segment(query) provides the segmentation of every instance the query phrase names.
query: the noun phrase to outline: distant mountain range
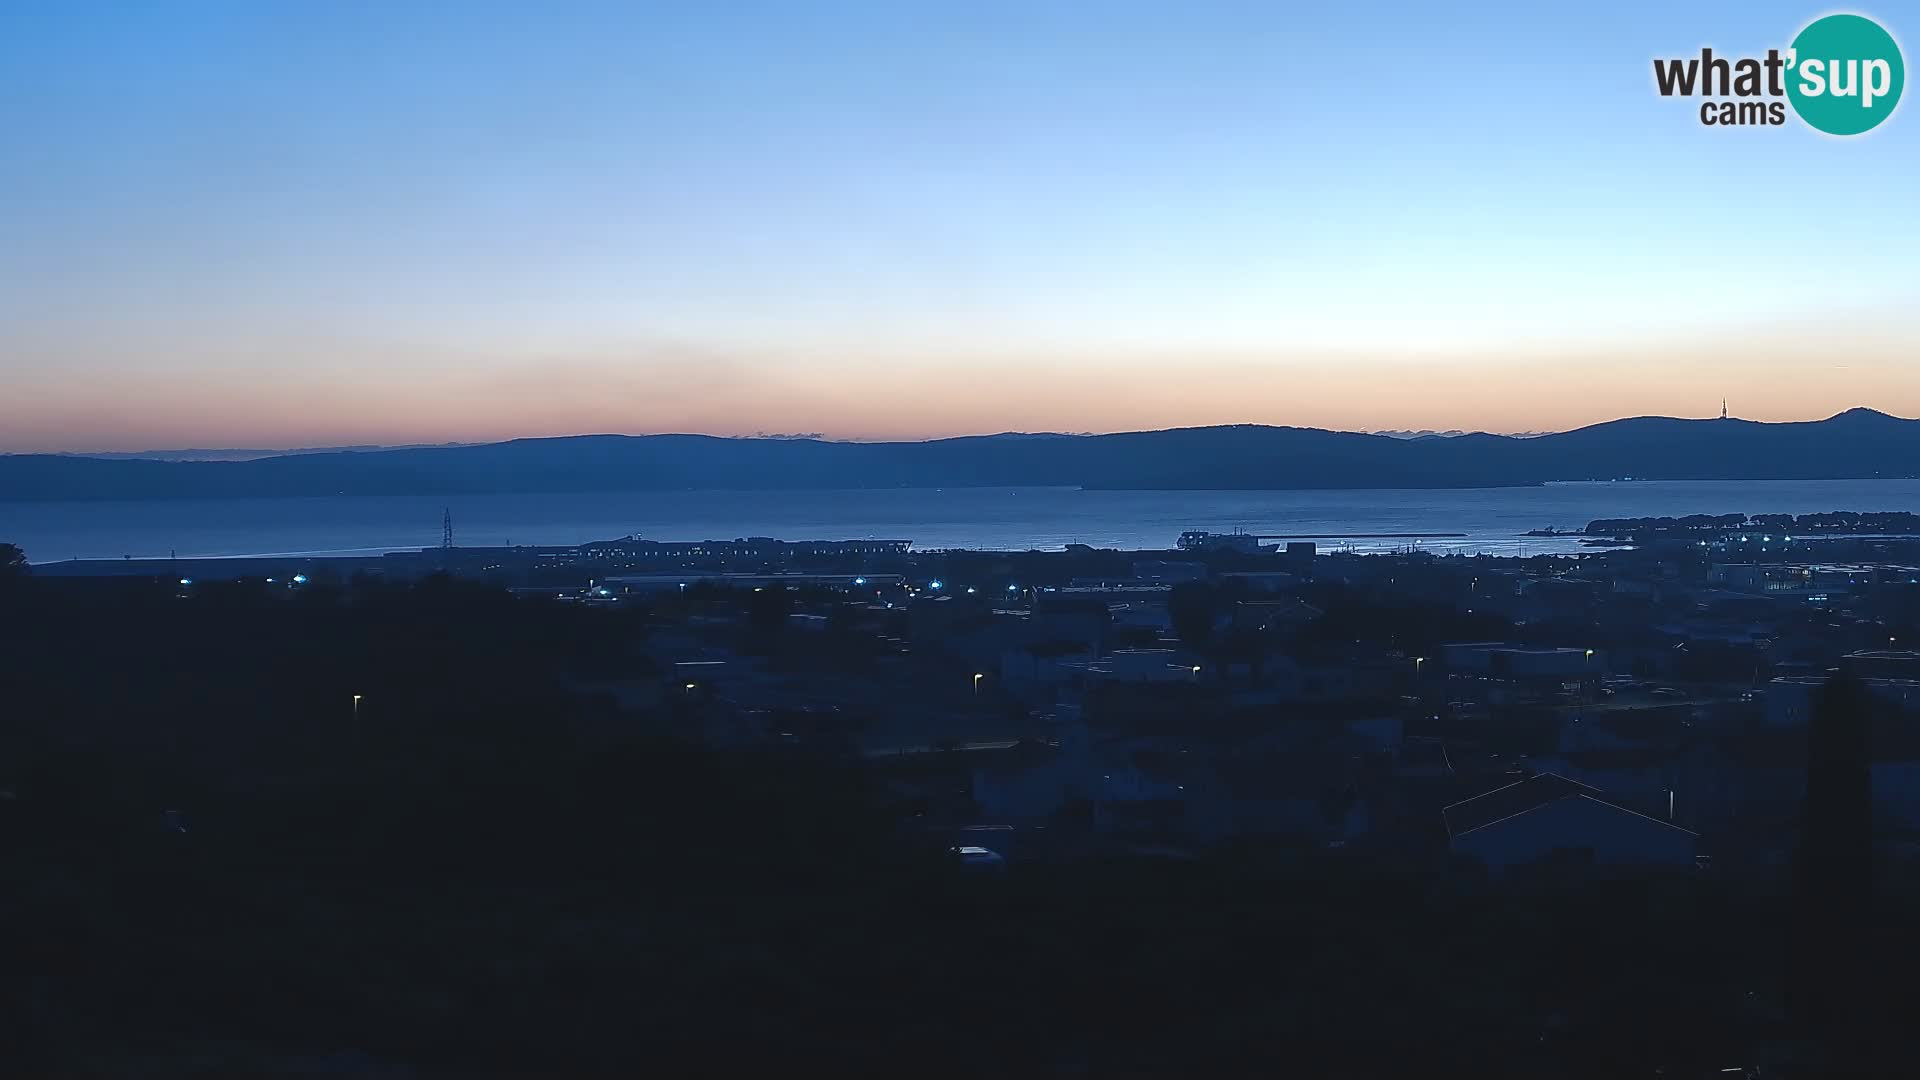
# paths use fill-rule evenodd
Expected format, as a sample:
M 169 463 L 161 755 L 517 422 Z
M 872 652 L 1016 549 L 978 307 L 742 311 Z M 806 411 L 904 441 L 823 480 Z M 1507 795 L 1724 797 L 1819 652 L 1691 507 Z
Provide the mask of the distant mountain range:
M 1413 430 L 1409 429 L 1389 429 L 1372 432 L 1372 434 L 1401 439 L 1450 438 L 1473 434 L 1484 434 L 1484 432 L 1472 432 L 1461 429 L 1452 429 L 1443 431 L 1430 429 Z M 1504 433 L 1517 438 L 1526 438 L 1552 433 L 1548 432 L 1530 431 Z
M 1240 425 L 1093 435 L 994 435 L 915 442 L 833 442 L 810 438 L 724 438 L 694 435 L 593 435 L 472 445 L 290 454 L 247 460 L 173 461 L 44 455 L 0 455 L 0 499 L 33 500 L 676 490 L 767 490 L 926 487 L 1069 486 L 1108 489 L 1247 489 L 1444 488 L 1534 485 L 1552 481 L 1636 479 L 1816 479 L 1908 477 L 1920 474 L 1920 422 L 1857 408 L 1821 421 L 1790 423 L 1638 417 L 1530 438 L 1484 434 L 1414 438 L 1304 428 Z
M 286 449 L 258 449 L 240 448 L 156 450 L 115 452 L 96 452 L 61 455 L 109 460 L 198 461 L 244 461 L 270 457 L 313 454 L 359 452 L 422 448 L 430 446 L 460 446 L 472 444 L 446 443 L 442 444 L 364 445 Z

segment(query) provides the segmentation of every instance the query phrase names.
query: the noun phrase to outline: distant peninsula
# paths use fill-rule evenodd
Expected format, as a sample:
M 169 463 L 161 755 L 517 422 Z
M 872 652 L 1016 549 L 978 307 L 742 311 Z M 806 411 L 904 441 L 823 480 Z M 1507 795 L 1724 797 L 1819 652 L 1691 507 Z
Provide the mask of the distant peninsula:
M 994 435 L 911 442 L 843 442 L 791 437 L 727 438 L 697 435 L 591 435 L 471 445 L 289 454 L 245 460 L 179 460 L 34 454 L 0 456 L 0 500 L 96 500 L 677 490 L 788 490 L 1051 486 L 1117 490 L 1470 488 L 1537 485 L 1554 481 L 1711 479 L 1716 480 L 1893 478 L 1920 475 L 1920 421 L 1855 408 L 1824 420 L 1792 423 L 1638 417 L 1531 437 L 1473 434 L 1410 438 L 1308 428 L 1238 425 L 1091 435 Z

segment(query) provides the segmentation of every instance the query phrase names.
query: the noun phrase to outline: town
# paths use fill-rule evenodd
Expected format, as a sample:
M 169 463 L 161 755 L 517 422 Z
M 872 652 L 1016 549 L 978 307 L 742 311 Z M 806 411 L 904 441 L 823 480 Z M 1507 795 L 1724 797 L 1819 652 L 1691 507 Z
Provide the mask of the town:
M 289 991 L 247 1001 L 276 1040 L 337 1041 L 379 1061 L 469 1070 L 495 1058 L 549 1068 L 561 1015 L 516 1006 L 531 974 L 449 982 L 475 950 L 566 988 L 551 1004 L 607 1020 L 621 1001 L 651 1013 L 650 1044 L 750 1067 L 797 1043 L 822 1060 L 910 1063 L 963 1036 L 962 1063 L 1038 1053 L 1099 1071 L 1142 1059 L 1158 1070 L 1249 1061 L 1390 1072 L 1418 1051 L 1389 1040 L 1354 1058 L 1383 972 L 1417 995 L 1473 994 L 1400 1020 L 1405 1040 L 1457 1039 L 1455 1065 L 1497 1054 L 1496 1075 L 1813 1075 L 1833 1059 L 1792 1035 L 1811 983 L 1861 1032 L 1892 1031 L 1863 957 L 1920 955 L 1901 909 L 1920 836 L 1920 539 L 1729 517 L 1696 528 L 1596 526 L 1594 549 L 1526 558 L 1325 551 L 1314 541 L 1191 531 L 1169 550 L 918 551 L 909 540 L 615 540 L 572 547 L 427 549 L 374 558 L 8 563 L 8 740 L 0 766 L 0 817 L 36 887 L 17 925 L 68 924 L 68 946 L 105 963 L 141 942 L 166 941 L 119 978 L 177 998 L 116 1039 L 181 1040 L 202 1006 L 231 1016 L 254 955 L 273 955 Z M 1333 965 L 1381 934 L 1393 950 L 1320 986 L 1322 1007 L 1354 1011 L 1306 1030 L 1261 995 L 1269 964 Z M 22 1033 L 52 1063 L 105 1003 L 75 979 L 24 988 Z M 364 1001 L 309 1013 L 298 997 L 375 964 L 401 964 L 422 998 L 389 1017 Z M 619 984 L 657 960 L 633 921 L 648 912 L 709 958 L 747 924 L 760 953 Z M 806 958 L 825 947 L 861 980 L 908 979 L 917 1008 L 885 1039 L 851 1018 L 884 1007 Z M 1269 1048 L 1192 1042 L 1215 1018 L 1178 987 L 1211 979 L 1221 1007 L 1292 1033 Z M 745 993 L 782 1032 L 715 1050 L 726 1003 Z M 1084 1011 L 1035 1027 L 1027 1008 L 1059 1008 L 1048 982 L 1084 968 Z M 785 980 L 811 980 L 834 1017 L 797 1036 Z M 388 906 L 427 894 L 447 927 L 415 961 L 417 924 Z M 583 1070 L 639 1061 L 629 1045 L 603 1036 L 568 1050 Z M 142 898 L 119 923 L 76 916 L 72 897 Z M 338 956 L 299 947 L 318 919 L 357 929 Z M 319 1067 L 278 1049 L 221 1052 L 248 1069 Z M 207 923 L 202 906 L 246 896 L 251 923 Z M 1111 932 L 1163 943 L 1159 960 L 1109 951 Z M 81 878 L 47 878 L 81 848 L 102 854 Z M 501 919 L 526 927 L 540 944 L 496 940 Z M 896 954 L 930 966 L 899 976 Z
M 1920 831 L 1920 536 L 1874 532 L 1909 525 L 1908 515 L 1808 515 L 1796 537 L 1793 518 L 1735 516 L 1682 522 L 1595 522 L 1588 533 L 1639 537 L 1639 544 L 1561 557 L 1324 554 L 1309 540 L 1266 545 L 1249 536 L 1191 531 L 1170 551 L 918 552 L 909 540 L 653 542 L 632 538 L 568 547 L 430 549 L 359 560 L 263 562 L 53 564 L 46 579 L 77 586 L 101 573 L 156 577 L 186 598 L 219 573 L 289 590 L 445 575 L 487 582 L 536 603 L 619 609 L 631 613 L 622 669 L 576 673 L 573 688 L 669 735 L 715 746 L 787 746 L 850 755 L 892 774 L 916 826 L 995 861 L 1131 850 L 1192 853 L 1249 837 L 1395 852 L 1410 857 L 1467 856 L 1493 874 L 1573 857 L 1603 864 L 1654 862 L 1732 876 L 1780 872 L 1796 835 L 1812 696 L 1837 670 L 1859 676 L 1885 710 L 1873 740 L 1876 837 L 1906 853 Z

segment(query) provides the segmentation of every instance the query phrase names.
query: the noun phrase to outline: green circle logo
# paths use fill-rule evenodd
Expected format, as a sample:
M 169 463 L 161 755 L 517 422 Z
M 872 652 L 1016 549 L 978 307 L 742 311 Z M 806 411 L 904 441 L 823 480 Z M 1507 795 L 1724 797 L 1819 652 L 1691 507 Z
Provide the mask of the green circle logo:
M 1852 13 L 1825 16 L 1804 27 L 1791 44 L 1787 96 L 1798 115 L 1813 128 L 1834 135 L 1856 135 L 1872 129 L 1886 119 L 1897 107 L 1904 85 L 1904 62 L 1898 46 L 1890 34 L 1873 20 Z

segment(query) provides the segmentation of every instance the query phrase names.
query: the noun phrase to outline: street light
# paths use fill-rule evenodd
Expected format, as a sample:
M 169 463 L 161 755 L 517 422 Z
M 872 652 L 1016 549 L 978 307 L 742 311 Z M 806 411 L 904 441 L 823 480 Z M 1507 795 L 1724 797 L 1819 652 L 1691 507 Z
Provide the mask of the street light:
M 973 692 L 976 697 L 978 696 L 981 681 L 984 677 L 984 673 L 975 673 L 972 677 Z
M 358 714 L 363 695 L 357 693 L 352 695 L 352 716 L 357 719 Z
M 1416 669 L 1416 678 L 1420 675 L 1425 658 L 1421 656 L 1414 658 Z

